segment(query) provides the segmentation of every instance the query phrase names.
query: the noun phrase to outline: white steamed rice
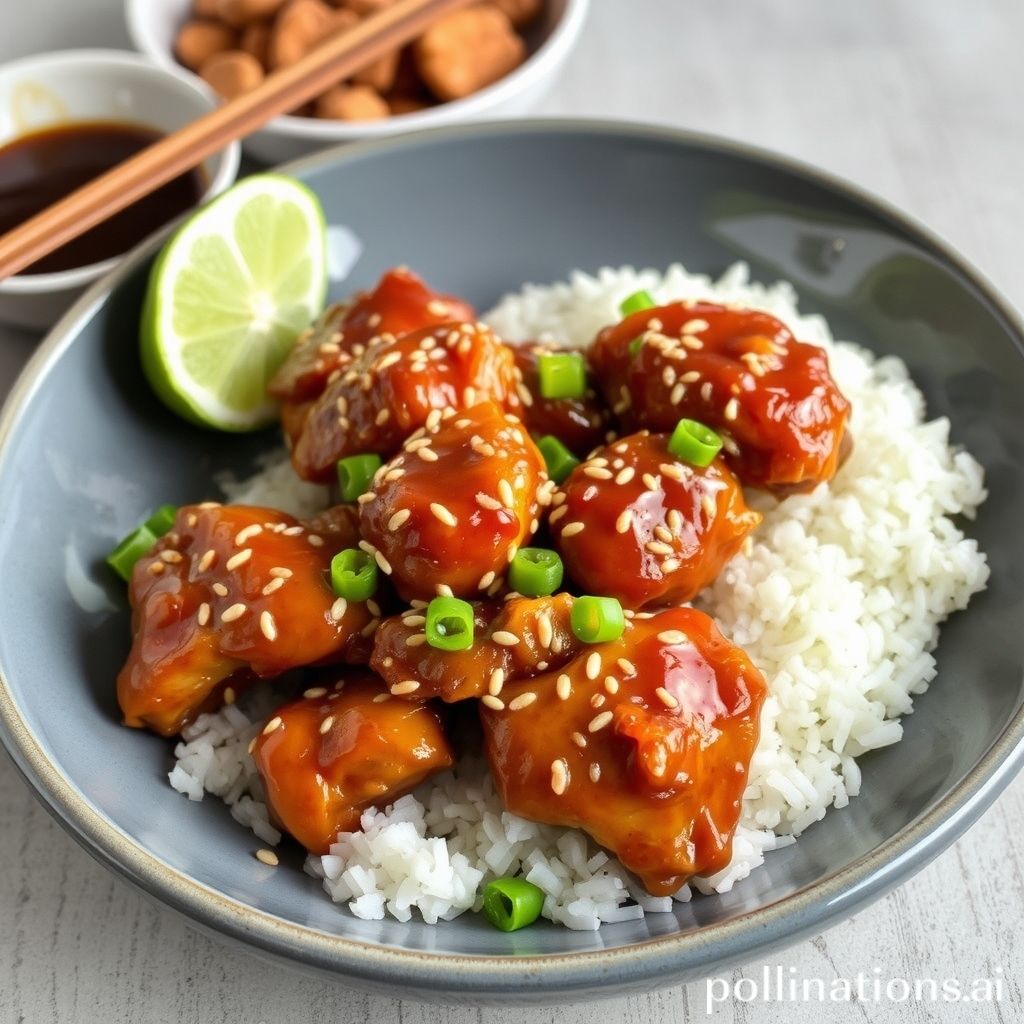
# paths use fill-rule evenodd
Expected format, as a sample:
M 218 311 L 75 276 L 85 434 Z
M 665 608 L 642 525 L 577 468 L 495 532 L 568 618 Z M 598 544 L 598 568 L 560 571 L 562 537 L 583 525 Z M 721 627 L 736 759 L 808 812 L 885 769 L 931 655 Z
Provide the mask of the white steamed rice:
M 508 340 L 538 338 L 567 347 L 585 346 L 602 326 L 616 319 L 618 301 L 643 287 L 661 301 L 692 297 L 739 303 L 775 314 L 800 338 L 828 349 L 833 376 L 852 404 L 853 454 L 830 484 L 778 503 L 762 494 L 748 496 L 766 515 L 748 551 L 736 557 L 698 602 L 765 673 L 770 687 L 730 865 L 714 876 L 693 880 L 699 891 L 725 891 L 763 862 L 765 852 L 788 843 L 833 807 L 843 807 L 860 789 L 859 755 L 901 739 L 902 717 L 934 676 L 939 623 L 984 588 L 989 573 L 985 557 L 952 518 L 972 518 L 985 496 L 982 469 L 969 453 L 950 447 L 948 420 L 925 421 L 924 400 L 898 358 L 877 358 L 851 343 L 834 341 L 822 317 L 800 315 L 791 285 L 752 283 L 745 265 L 736 264 L 717 282 L 674 265 L 665 272 L 603 269 L 594 277 L 577 271 L 567 283 L 528 287 L 503 299 L 485 319 Z M 582 930 L 672 909 L 673 899 L 648 897 L 626 871 L 578 831 L 537 825 L 505 812 L 483 763 L 464 763 L 386 808 L 366 811 L 359 832 L 340 835 L 328 855 L 306 861 L 331 897 L 362 918 L 409 920 L 414 909 L 429 923 L 480 908 L 479 891 L 488 878 L 522 872 L 546 892 L 544 917 Z M 170 782 L 193 800 L 210 791 L 230 804 L 232 815 L 270 845 L 277 842 L 247 746 L 269 706 L 249 704 L 206 715 L 183 732 Z M 326 491 L 298 481 L 280 455 L 248 483 L 223 482 L 232 501 L 262 503 L 309 515 L 323 506 Z M 686 886 L 674 899 L 689 900 Z

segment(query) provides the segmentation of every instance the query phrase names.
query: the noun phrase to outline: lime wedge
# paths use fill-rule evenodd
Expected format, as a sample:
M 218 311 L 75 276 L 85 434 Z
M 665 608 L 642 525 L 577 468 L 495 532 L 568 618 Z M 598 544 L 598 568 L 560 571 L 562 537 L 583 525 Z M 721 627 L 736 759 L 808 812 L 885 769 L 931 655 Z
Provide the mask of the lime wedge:
M 146 376 L 159 398 L 179 415 L 201 425 L 227 431 L 249 431 L 274 421 L 278 406 L 266 395 L 266 386 L 291 349 L 298 334 L 322 311 L 327 291 L 326 226 L 318 198 L 300 182 L 271 173 L 247 178 L 194 214 L 167 243 L 152 269 L 141 324 L 141 358 Z

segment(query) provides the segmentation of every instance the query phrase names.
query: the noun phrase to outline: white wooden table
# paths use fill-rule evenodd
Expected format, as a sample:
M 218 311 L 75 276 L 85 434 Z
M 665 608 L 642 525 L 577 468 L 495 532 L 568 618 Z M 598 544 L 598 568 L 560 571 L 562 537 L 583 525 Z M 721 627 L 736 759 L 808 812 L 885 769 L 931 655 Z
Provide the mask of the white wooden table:
M 947 236 L 1014 300 L 1024 307 L 1020 236 L 1024 226 L 1024 63 L 1020 56 L 1024 11 L 1020 0 L 865 0 L 849 3 L 800 0 L 593 0 L 593 14 L 571 65 L 542 110 L 546 113 L 636 118 L 701 129 L 775 148 L 838 172 L 901 205 Z M 204 938 L 96 865 L 42 810 L 4 758 L 0 759 L 0 1022 L 226 1022 L 321 1022 L 520 1022 L 676 1024 L 705 1016 L 705 985 L 698 984 L 640 997 L 546 1011 L 446 1009 L 369 996 L 266 964 Z M 770 960 L 800 978 L 852 977 L 970 979 L 1003 971 L 1006 993 L 1001 1003 L 812 1004 L 736 1002 L 718 1008 L 716 1021 L 1016 1021 L 1024 1019 L 1024 785 L 1021 777 L 969 835 L 901 889 L 859 916 Z M 118 0 L 5 0 L 0 18 L 0 59 L 67 46 L 127 46 Z M 5 391 L 36 340 L 0 327 L 0 391 Z M 764 964 L 753 962 L 731 977 L 760 978 Z

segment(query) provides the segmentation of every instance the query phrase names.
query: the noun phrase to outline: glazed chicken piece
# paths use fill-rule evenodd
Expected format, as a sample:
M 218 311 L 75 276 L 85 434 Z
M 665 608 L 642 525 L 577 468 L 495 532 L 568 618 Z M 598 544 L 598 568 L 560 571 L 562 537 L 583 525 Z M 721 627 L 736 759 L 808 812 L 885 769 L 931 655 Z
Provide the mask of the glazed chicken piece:
M 309 328 L 300 335 L 293 350 L 269 384 L 268 393 L 282 401 L 282 425 L 286 436 L 292 444 L 298 439 L 312 403 L 343 370 L 370 345 L 387 336 L 396 337 L 413 330 L 452 321 L 472 321 L 475 316 L 473 308 L 460 299 L 435 292 L 410 270 L 398 268 L 386 272 L 373 290 L 358 293 L 349 300 L 332 306 Z
M 278 709 L 254 742 L 253 755 L 274 821 L 313 854 L 326 854 L 339 832 L 358 829 L 361 812 L 372 805 L 384 806 L 438 772 L 451 767 L 455 758 L 436 711 L 426 704 L 392 699 L 377 677 L 363 671 L 346 677 L 336 688 L 317 687 L 306 691 L 306 696 Z
M 333 553 L 357 541 L 353 509 L 338 510 L 317 520 L 317 533 L 291 516 L 268 508 L 209 504 L 181 507 L 171 531 L 135 565 L 129 590 L 132 609 L 133 641 L 129 657 L 117 680 L 118 697 L 126 725 L 149 728 L 162 735 L 173 736 L 202 712 L 215 710 L 254 677 L 272 677 L 301 666 L 339 661 L 366 663 L 378 619 L 370 603 L 339 602 L 331 590 L 329 568 Z
M 689 601 L 714 579 L 763 517 L 747 507 L 738 480 L 719 456 L 703 469 L 679 461 L 667 447 L 667 435 L 643 431 L 597 451 L 594 456 L 575 468 L 555 494 L 548 522 L 567 571 L 584 592 L 617 597 L 624 606 L 636 608 Z
M 706 614 L 690 608 L 674 608 L 649 618 L 635 617 L 621 639 L 582 651 L 561 673 L 553 672 L 506 688 L 504 711 L 481 706 L 488 756 L 499 792 L 508 811 L 538 822 L 582 828 L 600 844 L 614 852 L 654 896 L 673 893 L 694 874 L 711 874 L 728 864 L 751 759 L 759 734 L 759 715 L 767 684 L 744 652 L 727 641 Z
M 743 483 L 782 492 L 808 491 L 834 475 L 847 453 L 846 428 L 850 407 L 830 375 L 827 354 L 820 347 L 799 342 L 780 321 L 766 313 L 733 309 L 707 302 L 678 302 L 637 312 L 599 333 L 588 355 L 608 401 L 626 428 L 671 432 L 680 418 L 691 418 L 715 429 L 725 438 L 725 457 Z
M 427 645 L 424 631 L 425 617 L 421 608 L 384 620 L 377 631 L 370 666 L 380 674 L 394 695 L 419 700 L 435 697 L 450 703 L 478 697 L 488 706 L 499 710 L 504 705 L 501 695 L 505 686 L 560 667 L 575 657 L 581 647 L 570 626 L 572 599 L 567 593 L 534 599 L 517 597 L 504 601 L 474 602 L 474 641 L 471 648 L 461 651 L 443 651 Z
M 438 327 L 429 327 L 371 345 L 314 402 L 292 451 L 292 463 L 303 479 L 326 481 L 333 477 L 337 460 L 347 456 L 371 452 L 386 457 L 396 452 L 413 431 L 425 424 L 432 411 L 467 408 L 488 398 L 513 411 L 521 406 L 517 391 L 519 376 L 512 352 L 485 325 L 451 323 Z
M 517 392 L 524 406 L 520 413 L 531 434 L 536 438 L 553 435 L 574 454 L 581 458 L 603 443 L 611 423 L 604 401 L 589 387 L 582 398 L 547 399 L 541 396 L 537 361 L 541 355 L 555 350 L 535 342 L 511 346 L 523 381 Z
M 371 552 L 402 598 L 427 600 L 439 594 L 467 597 L 479 596 L 499 582 L 516 551 L 537 531 L 539 507 L 549 499 L 550 488 L 543 459 L 520 421 L 489 401 L 457 413 L 432 412 L 424 428 L 409 439 L 402 452 L 378 470 L 371 491 L 359 497 L 359 511 L 364 550 Z

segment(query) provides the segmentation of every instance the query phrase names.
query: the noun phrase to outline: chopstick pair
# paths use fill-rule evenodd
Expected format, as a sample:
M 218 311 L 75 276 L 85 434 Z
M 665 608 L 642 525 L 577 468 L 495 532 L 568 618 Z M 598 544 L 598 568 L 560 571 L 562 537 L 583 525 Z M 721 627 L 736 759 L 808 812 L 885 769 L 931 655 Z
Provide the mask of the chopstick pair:
M 337 83 L 420 35 L 433 20 L 471 0 L 399 0 L 322 44 L 300 61 L 269 76 L 258 88 L 233 100 L 161 140 L 0 237 L 0 281 L 13 276 L 80 235 L 199 164 L 231 142 L 251 134 L 273 118 L 302 106 Z

